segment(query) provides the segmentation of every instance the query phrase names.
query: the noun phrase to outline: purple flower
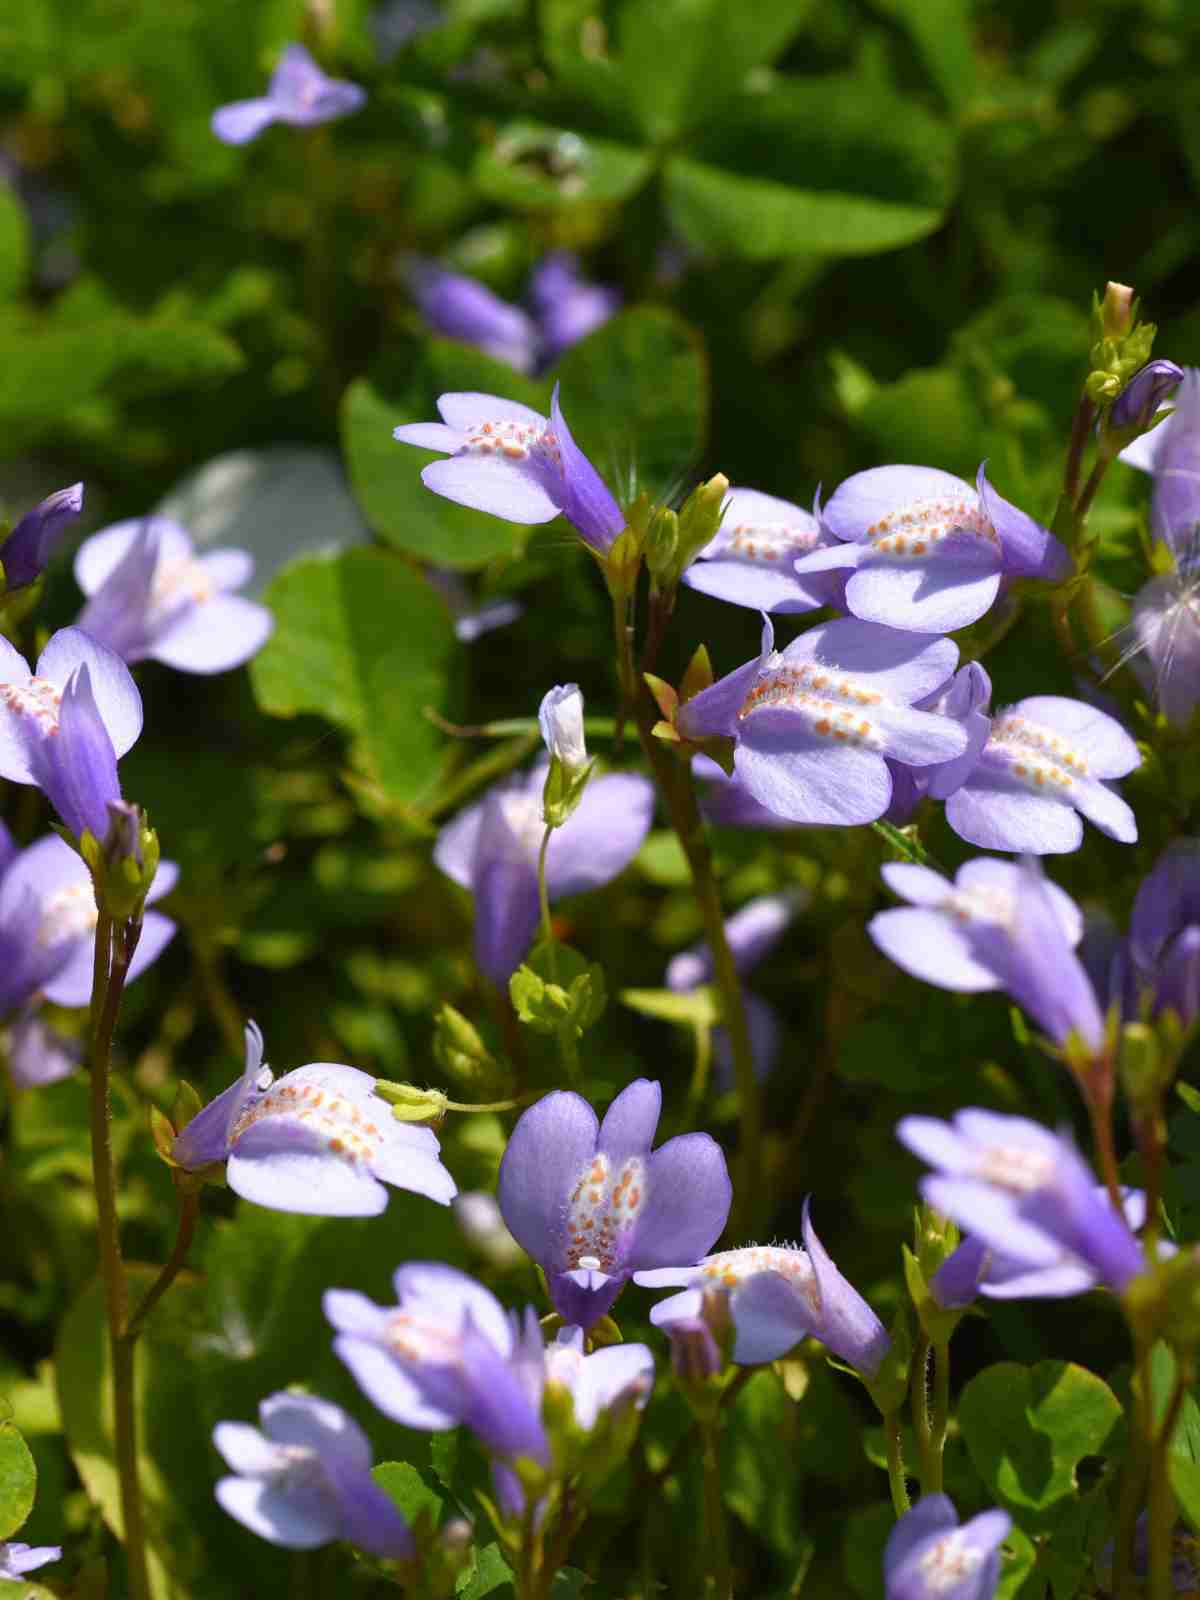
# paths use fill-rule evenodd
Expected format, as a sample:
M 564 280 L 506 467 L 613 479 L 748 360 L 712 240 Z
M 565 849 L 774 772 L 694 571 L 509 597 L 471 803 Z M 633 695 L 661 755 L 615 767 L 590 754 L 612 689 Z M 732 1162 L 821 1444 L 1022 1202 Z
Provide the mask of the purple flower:
M 177 1135 L 171 1153 L 176 1164 L 189 1171 L 225 1161 L 228 1186 L 244 1198 L 273 1209 L 317 1216 L 373 1216 L 387 1208 L 387 1183 L 448 1205 L 456 1192 L 455 1182 L 438 1158 L 439 1142 L 430 1129 L 396 1121 L 386 1104 L 373 1094 L 376 1079 L 350 1065 L 310 1063 L 275 1080 L 263 1063 L 263 1038 L 255 1023 L 246 1026 L 246 1060 L 243 1075 L 205 1107 Z
M 215 1426 L 212 1441 L 236 1476 L 223 1477 L 216 1485 L 216 1498 L 225 1511 L 257 1535 L 285 1549 L 309 1550 L 339 1539 L 382 1558 L 405 1559 L 414 1553 L 410 1531 L 395 1504 L 371 1476 L 371 1447 L 361 1428 L 337 1405 L 310 1395 L 282 1391 L 270 1396 L 259 1404 L 261 1430 L 245 1423 L 226 1421 Z
M 771 830 L 788 830 L 802 825 L 767 809 L 749 791 L 736 775 L 727 775 L 717 763 L 701 753 L 693 758 L 693 774 L 706 785 L 699 799 L 699 806 L 704 818 L 715 825 Z
M 636 1272 L 634 1281 L 645 1287 L 683 1286 L 683 1292 L 658 1303 L 651 1311 L 651 1321 L 660 1326 L 699 1316 L 705 1293 L 726 1291 L 735 1332 L 733 1361 L 747 1366 L 778 1359 L 805 1338 L 812 1337 L 868 1378 L 874 1377 L 891 1343 L 882 1323 L 835 1266 L 815 1232 L 806 1200 L 802 1224 L 803 1246 L 750 1246 L 705 1257 L 697 1265 Z
M 1129 662 L 1171 725 L 1187 728 L 1200 701 L 1200 568 L 1193 550 L 1186 557 L 1178 556 L 1175 569 L 1150 579 L 1135 595 L 1130 624 L 1135 640 Z
M 841 619 L 810 629 L 777 654 L 769 619 L 765 619 L 761 655 L 702 691 L 680 708 L 677 726 L 686 737 L 731 736 L 737 740 L 735 776 L 755 800 L 777 815 L 804 823 L 846 825 L 871 821 L 881 816 L 891 802 L 892 784 L 885 756 L 919 768 L 954 759 L 968 748 L 968 732 L 952 719 L 912 708 L 914 702 L 935 692 L 952 677 L 958 648 L 948 639 L 931 640 L 852 619 Z
M 1080 847 L 1083 832 L 1080 812 L 1109 837 L 1128 843 L 1137 841 L 1137 825 L 1133 812 L 1108 781 L 1126 775 L 1142 762 L 1135 742 L 1115 719 L 1087 703 L 1059 696 L 1046 695 L 1027 698 L 996 714 L 978 762 L 946 803 L 946 820 L 960 837 L 983 848 L 1044 854 L 1068 852 Z
M 406 278 L 414 299 L 425 320 L 435 332 L 465 342 L 522 373 L 531 373 L 536 363 L 539 339 L 538 330 L 528 314 L 498 297 L 481 282 L 418 258 L 407 263 Z
M 396 440 L 449 456 L 424 467 L 420 477 L 427 488 L 453 501 L 517 523 L 534 524 L 550 521 L 561 512 L 571 521 L 587 545 L 604 553 L 626 525 L 620 509 L 596 471 L 574 442 L 560 408 L 556 385 L 549 419 L 518 403 L 482 393 L 442 394 L 437 403 L 443 422 L 405 425 L 393 430 Z
M 76 1071 L 82 1059 L 83 1049 L 81 1042 L 62 1035 L 42 1020 L 35 1007 L 29 1007 L 15 1018 L 8 1035 L 7 1056 L 10 1075 L 17 1088 L 44 1087 L 69 1077 Z
M 1142 1253 L 1124 1218 L 1117 1216 L 1070 1139 L 1052 1133 L 1030 1120 L 972 1108 L 958 1113 L 951 1124 L 918 1115 L 903 1118 L 896 1129 L 901 1142 L 936 1170 L 920 1182 L 924 1200 L 993 1249 L 1030 1269 L 1060 1266 L 1063 1249 L 1090 1265 L 1099 1280 L 1119 1291 L 1143 1269 Z
M 898 1521 L 889 1536 L 884 1555 L 885 1600 L 993 1600 L 998 1586 L 1001 1560 L 1000 1546 L 1012 1528 L 1011 1517 L 998 1508 L 982 1513 L 960 1527 L 954 1506 L 946 1495 L 940 1493 L 926 1495 Z
M 1147 429 L 1157 413 L 1169 400 L 1173 392 L 1184 379 L 1184 369 L 1168 359 L 1155 359 L 1143 366 L 1129 381 L 1110 409 L 1107 420 L 1110 427 Z
M 558 251 L 545 256 L 532 273 L 530 280 L 530 296 L 538 318 L 542 342 L 541 365 L 549 366 L 566 350 L 607 322 L 620 308 L 621 296 L 619 291 L 609 286 L 589 282 L 580 275 L 578 258 L 570 252 Z
M 248 582 L 254 567 L 249 554 L 233 548 L 212 550 L 197 557 L 191 540 L 182 527 L 167 517 L 152 516 L 116 524 L 83 542 L 75 559 L 75 577 L 88 599 L 77 625 L 128 662 L 151 658 L 183 672 L 208 674 L 225 671 L 251 658 L 273 631 L 273 618 L 266 608 L 228 592 Z
M 482 972 L 502 988 L 527 953 L 539 921 L 537 860 L 545 828 L 541 809 L 547 764 L 540 762 L 526 775 L 517 775 L 494 786 L 481 801 L 461 812 L 439 835 L 433 856 L 438 868 L 475 896 L 474 956 Z M 651 823 L 654 807 L 654 787 L 641 775 L 621 773 L 591 779 L 575 812 L 553 833 L 546 855 L 547 892 L 551 901 L 603 885 L 622 871 L 639 849 Z
M 1061 1045 L 1075 1029 L 1095 1052 L 1104 1046 L 1104 1021 L 1088 975 L 1073 951 L 1083 934 L 1083 917 L 1077 905 L 1058 887 L 1044 880 L 1032 859 L 1017 864 L 990 858 L 977 858 L 961 866 L 953 883 L 927 867 L 896 862 L 882 867 L 883 880 L 910 906 L 878 913 L 867 926 L 875 945 L 903 970 L 924 981 L 962 994 L 1004 989 Z
M 760 897 L 750 902 L 725 922 L 725 931 L 738 974 L 745 975 L 774 949 L 798 911 L 807 902 L 807 895 L 794 891 Z M 757 996 L 744 994 L 756 1076 L 764 1079 L 773 1068 L 779 1045 L 780 1023 L 775 1009 Z M 667 966 L 666 987 L 684 994 L 712 981 L 714 971 L 711 951 L 705 941 L 675 956 Z M 722 1025 L 713 1031 L 719 1078 L 728 1082 L 732 1075 L 732 1058 L 726 1028 Z
M 1172 841 L 1139 887 L 1132 909 L 1127 946 L 1125 1010 L 1136 1016 L 1138 988 L 1150 988 L 1154 1015 L 1169 1007 L 1176 1011 L 1185 1026 L 1190 1026 L 1200 1012 L 1200 839 L 1185 838 Z
M 1184 368 L 1182 381 L 1175 397 L 1175 412 L 1120 452 L 1119 460 L 1153 475 L 1152 526 L 1155 536 L 1170 545 L 1183 559 L 1195 553 L 1196 529 L 1200 519 L 1200 368 Z
M 677 1136 L 650 1153 L 662 1103 L 659 1083 L 639 1078 L 619 1093 L 600 1124 L 589 1104 L 574 1092 L 549 1093 L 519 1118 L 500 1164 L 498 1197 L 505 1220 L 514 1237 L 545 1271 L 553 1304 L 565 1320 L 588 1329 L 607 1313 L 627 1279 L 638 1270 L 698 1260 L 722 1232 L 730 1209 L 731 1187 L 723 1153 L 707 1133 Z
M 1034 577 L 1057 581 L 1071 572 L 1070 556 L 1054 536 L 996 492 L 980 466 L 974 490 L 963 480 L 937 469 L 898 465 L 870 469 L 847 478 L 820 511 L 822 527 L 845 543 L 801 557 L 795 564 L 800 576 L 848 567 L 854 571 L 846 583 L 845 602 L 850 613 L 863 620 L 922 633 L 942 633 L 964 627 L 984 615 L 995 601 L 1003 578 Z
M 25 1575 L 43 1566 L 61 1559 L 61 1547 L 33 1547 L 19 1541 L 0 1542 L 0 1580 L 18 1581 Z
M 814 515 L 789 502 L 751 489 L 732 489 L 725 498 L 721 527 L 683 576 L 683 581 L 697 591 L 740 605 L 775 614 L 802 613 L 827 605 L 842 606 L 845 581 L 837 574 L 802 575 L 793 570 L 796 558 L 837 542 L 823 530 Z
M 55 633 L 39 657 L 35 673 L 9 642 L 0 639 L 0 775 L 14 782 L 37 785 L 47 795 L 72 833 L 80 836 L 86 828 L 102 841 L 109 830 L 108 801 L 120 798 L 115 761 L 135 743 L 142 726 L 141 698 L 121 658 L 74 626 Z
M 297 126 L 311 126 L 337 119 L 357 111 L 366 103 L 366 92 L 358 85 L 348 81 L 332 79 L 321 72 L 306 49 L 298 44 L 290 44 L 285 49 L 273 74 L 265 97 L 230 103 L 217 109 L 211 119 L 212 132 L 223 142 L 234 145 L 249 143 L 272 123 L 281 122 Z
M 991 723 L 988 713 L 992 690 L 990 677 L 978 662 L 971 662 L 959 670 L 945 687 L 915 704 L 915 708 L 951 718 L 963 726 L 968 738 L 967 748 L 962 755 L 950 761 L 919 768 L 888 762 L 893 784 L 892 802 L 886 814 L 887 820 L 899 825 L 906 824 L 923 798 L 945 799 L 963 783 L 975 766 L 986 742 Z
M 60 1006 L 81 1007 L 90 1002 L 93 976 L 94 935 L 97 919 L 95 891 L 84 860 L 57 835 L 49 835 L 17 854 L 0 878 L 0 925 L 4 925 L 17 906 L 29 897 L 37 904 L 39 919 L 35 940 L 40 948 L 58 952 L 57 969 L 38 986 L 47 999 Z M 176 924 L 161 913 L 148 910 L 126 981 L 133 981 L 157 959 L 176 932 Z M 148 906 L 171 892 L 179 875 L 175 862 L 161 861 L 147 898 Z
M 13 590 L 31 584 L 40 576 L 61 536 L 82 510 L 84 485 L 80 482 L 50 495 L 22 517 L 0 546 L 0 557 L 7 588 Z
M 1099 1273 L 1086 1261 L 1066 1248 L 1061 1249 L 1055 1264 L 1030 1268 L 1024 1261 L 992 1248 L 975 1236 L 967 1236 L 929 1281 L 929 1289 L 937 1304 L 946 1309 L 962 1309 L 979 1295 L 999 1299 L 1064 1298 L 1086 1293 L 1099 1285 Z M 1124 1215 L 1131 1230 L 1139 1230 L 1146 1220 L 1145 1193 L 1127 1188 L 1122 1191 Z M 1108 1204 L 1105 1187 L 1097 1185 L 1093 1193 L 1097 1203 Z

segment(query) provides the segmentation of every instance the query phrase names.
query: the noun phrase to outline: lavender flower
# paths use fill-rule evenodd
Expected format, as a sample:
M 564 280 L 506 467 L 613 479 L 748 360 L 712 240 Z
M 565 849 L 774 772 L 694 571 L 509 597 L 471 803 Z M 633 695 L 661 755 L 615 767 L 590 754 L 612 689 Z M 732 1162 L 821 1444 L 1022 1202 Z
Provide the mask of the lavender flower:
M 540 365 L 549 366 L 565 351 L 607 322 L 620 308 L 621 296 L 619 291 L 609 286 L 589 282 L 580 274 L 578 258 L 570 252 L 556 251 L 545 256 L 532 273 L 530 280 L 530 297 L 537 313 L 542 343 Z
M 607 1313 L 627 1279 L 636 1271 L 699 1258 L 719 1236 L 728 1215 L 732 1191 L 723 1153 L 709 1135 L 698 1132 L 677 1137 L 650 1153 L 661 1106 L 660 1084 L 638 1078 L 614 1099 L 601 1123 L 579 1094 L 560 1091 L 545 1096 L 518 1119 L 500 1165 L 498 1199 L 511 1234 L 545 1270 L 552 1300 L 565 1321 L 589 1328 Z
M 966 729 L 949 718 L 913 709 L 913 702 L 935 692 L 952 677 L 958 648 L 948 639 L 931 640 L 848 618 L 814 627 L 776 654 L 770 620 L 765 618 L 761 655 L 699 693 L 679 709 L 678 728 L 686 737 L 731 736 L 737 740 L 735 776 L 755 800 L 779 816 L 804 823 L 846 825 L 871 821 L 882 815 L 891 801 L 892 784 L 886 757 L 920 768 L 962 756 L 969 743 Z
M 651 1321 L 660 1326 L 700 1316 L 705 1293 L 727 1292 L 735 1334 L 733 1361 L 747 1366 L 778 1359 L 807 1337 L 815 1338 L 867 1378 L 874 1377 L 891 1343 L 879 1319 L 838 1270 L 816 1235 L 806 1200 L 802 1224 L 803 1246 L 751 1246 L 703 1257 L 696 1266 L 637 1271 L 634 1281 L 644 1287 L 683 1286 L 683 1292 L 658 1303 L 651 1311 Z
M 1119 460 L 1153 475 L 1151 523 L 1155 536 L 1167 544 L 1184 560 L 1195 554 L 1196 530 L 1200 520 L 1200 368 L 1184 368 L 1182 381 L 1174 398 L 1175 412 L 1120 452 Z
M 909 907 L 878 913 L 867 926 L 875 945 L 903 970 L 924 981 L 962 994 L 1005 989 L 1061 1045 L 1074 1029 L 1095 1052 L 1104 1046 L 1104 1023 L 1089 977 L 1073 951 L 1083 935 L 1083 917 L 1077 905 L 1058 887 L 1044 880 L 1032 859 L 1018 864 L 980 857 L 961 866 L 953 883 L 925 866 L 896 862 L 882 867 L 883 879 L 894 892 L 910 902 Z
M 416 259 L 407 263 L 406 280 L 422 316 L 434 331 L 469 344 L 522 373 L 530 373 L 536 364 L 539 340 L 538 328 L 525 312 L 501 299 L 483 284 L 466 275 L 452 272 L 431 262 Z
M 1167 572 L 1150 579 L 1135 595 L 1130 622 L 1134 640 L 1129 662 L 1171 725 L 1187 729 L 1200 701 L 1200 566 L 1192 549 Z M 1200 515 L 1200 495 L 1196 511 Z
M 831 534 L 824 533 L 815 516 L 790 502 L 750 489 L 732 489 L 725 498 L 721 525 L 717 533 L 683 575 L 683 581 L 697 591 L 746 607 L 777 614 L 802 613 L 827 605 L 842 606 L 845 582 L 838 574 L 803 576 L 794 569 L 795 558 L 836 543 Z
M 130 663 L 150 658 L 181 671 L 208 674 L 225 671 L 251 658 L 273 631 L 273 618 L 266 608 L 228 592 L 248 582 L 254 567 L 249 554 L 233 548 L 212 550 L 197 557 L 191 539 L 181 526 L 167 517 L 153 516 L 116 524 L 83 542 L 75 559 L 75 576 L 88 601 L 78 620 L 79 627 Z
M 57 836 L 51 834 L 18 853 L 6 868 L 0 881 L 0 925 L 4 925 L 22 902 L 32 901 L 37 907 L 39 919 L 35 939 L 39 948 L 57 953 L 57 967 L 38 986 L 46 998 L 59 1006 L 80 1007 L 90 1003 L 93 975 L 94 934 L 97 921 L 95 893 L 90 874 L 81 857 Z M 149 910 L 144 914 L 142 930 L 126 979 L 132 982 L 157 959 L 176 932 L 176 924 L 161 913 Z M 171 892 L 179 875 L 175 862 L 161 861 L 146 900 L 148 906 Z
M 1074 851 L 1082 841 L 1081 813 L 1108 836 L 1130 844 L 1138 839 L 1135 814 L 1107 781 L 1126 775 L 1142 762 L 1135 742 L 1116 720 L 1091 705 L 1065 697 L 1046 695 L 1026 698 L 996 715 L 977 765 L 946 802 L 946 821 L 964 839 L 983 848 L 1044 854 Z
M 1107 420 L 1109 427 L 1148 429 L 1159 410 L 1166 405 L 1174 391 L 1184 379 L 1184 369 L 1168 359 L 1155 359 L 1143 366 L 1129 381 L 1110 409 Z
M 0 640 L 0 777 L 42 788 L 74 835 L 89 830 L 102 841 L 108 832 L 108 801 L 120 798 L 115 759 L 128 751 L 142 730 L 141 698 L 122 660 L 78 628 L 65 628 L 52 635 L 32 674 L 25 660 L 6 640 Z
M 967 1236 L 929 1280 L 929 1289 L 936 1303 L 945 1309 L 963 1309 L 979 1295 L 997 1299 L 1065 1298 L 1085 1293 L 1098 1286 L 1101 1278 L 1093 1266 L 1069 1249 L 1062 1248 L 1054 1265 L 1031 1267 L 1024 1261 L 993 1249 L 977 1236 Z M 1124 1217 L 1130 1229 L 1137 1232 L 1144 1224 L 1146 1212 L 1144 1192 L 1127 1188 L 1122 1190 Z M 1098 1204 L 1108 1203 L 1104 1186 L 1095 1186 L 1094 1197 Z
M 13 590 L 29 585 L 41 575 L 62 535 L 82 510 L 84 485 L 80 482 L 50 495 L 22 517 L 0 546 L 0 559 L 7 588 Z
M 738 975 L 745 975 L 774 949 L 808 896 L 795 891 L 760 897 L 748 903 L 725 922 L 725 930 Z M 754 994 L 744 994 L 756 1076 L 764 1079 L 772 1070 L 778 1050 L 780 1023 L 775 1009 Z M 703 942 L 673 957 L 667 968 L 666 986 L 676 993 L 688 993 L 713 980 L 714 966 L 708 943 Z M 732 1056 L 726 1029 L 722 1026 L 713 1031 L 719 1076 L 726 1082 L 732 1078 Z
M 42 1019 L 34 1005 L 18 1014 L 8 1032 L 7 1043 L 7 1058 L 10 1075 L 17 1088 L 44 1087 L 69 1077 L 76 1071 L 83 1057 L 82 1041 L 65 1037 Z
M 718 826 L 743 827 L 775 831 L 791 829 L 801 825 L 768 809 L 755 799 L 737 775 L 727 775 L 715 761 L 703 754 L 693 757 L 693 773 L 705 786 L 699 800 L 700 811 L 708 821 Z
M 216 1498 L 224 1510 L 257 1535 L 285 1549 L 308 1550 L 341 1539 L 382 1558 L 405 1559 L 414 1554 L 411 1534 L 397 1507 L 371 1476 L 371 1448 L 364 1432 L 341 1408 L 328 1401 L 300 1393 L 282 1392 L 269 1396 L 258 1406 L 262 1428 L 228 1420 L 215 1426 L 212 1441 L 236 1476 L 223 1477 L 216 1485 Z
M 265 97 L 230 103 L 217 109 L 211 119 L 212 132 L 224 143 L 238 145 L 250 142 L 272 123 L 281 122 L 296 126 L 312 126 L 346 116 L 360 109 L 366 102 L 366 93 L 358 84 L 329 78 L 319 69 L 306 49 L 297 43 L 286 47 L 272 76 Z
M 518 403 L 486 394 L 456 393 L 442 395 L 437 402 L 443 422 L 405 425 L 394 429 L 395 439 L 451 457 L 425 466 L 420 474 L 426 487 L 452 501 L 516 522 L 534 524 L 550 521 L 561 512 L 571 521 L 587 545 L 604 553 L 624 528 L 625 519 L 607 487 L 574 441 L 561 410 L 556 385 L 549 419 Z
M 228 1186 L 244 1198 L 276 1210 L 323 1216 L 373 1216 L 387 1208 L 387 1183 L 448 1205 L 456 1192 L 455 1183 L 438 1158 L 439 1144 L 431 1129 L 397 1121 L 373 1092 L 377 1080 L 351 1066 L 325 1063 L 307 1064 L 276 1080 L 263 1063 L 263 1039 L 255 1023 L 246 1026 L 246 1060 L 243 1075 L 198 1113 L 176 1136 L 171 1154 L 177 1165 L 192 1172 L 225 1160 Z
M 439 833 L 433 860 L 445 874 L 475 895 L 475 960 L 485 975 L 502 988 L 527 953 L 539 920 L 537 862 L 544 831 L 542 800 L 547 766 L 540 762 L 528 774 L 515 776 L 494 786 L 481 801 L 465 810 Z M 551 901 L 603 885 L 622 871 L 639 849 L 649 829 L 654 807 L 654 787 L 637 774 L 611 774 L 590 780 L 577 809 L 553 835 L 546 853 L 546 888 Z
M 888 761 L 893 787 L 892 800 L 886 814 L 887 820 L 899 825 L 906 824 L 923 798 L 945 799 L 959 788 L 975 767 L 988 737 L 991 721 L 988 711 L 992 690 L 989 675 L 978 662 L 970 662 L 956 673 L 947 686 L 915 704 L 915 708 L 948 717 L 962 725 L 969 741 L 965 752 L 953 760 L 919 768 Z
M 1007 1512 L 996 1509 L 982 1513 L 960 1527 L 954 1506 L 946 1495 L 940 1493 L 926 1495 L 898 1521 L 889 1536 L 884 1555 L 885 1600 L 993 1600 L 1000 1580 L 1000 1546 L 1013 1526 Z
M 61 1559 L 61 1547 L 33 1547 L 19 1541 L 0 1542 L 0 1580 L 18 1581 L 31 1572 L 43 1566 Z
M 1143 1268 L 1141 1251 L 1124 1218 L 1117 1216 L 1072 1142 L 1024 1118 L 971 1109 L 959 1112 L 951 1124 L 918 1115 L 903 1118 L 896 1129 L 901 1142 L 936 1170 L 919 1185 L 926 1202 L 1001 1254 L 1032 1269 L 1059 1267 L 1064 1249 L 1088 1264 L 1102 1282 L 1119 1291 Z
M 1189 838 L 1172 841 L 1137 890 L 1130 921 L 1124 979 L 1126 1012 L 1136 1016 L 1139 989 L 1148 989 L 1152 995 L 1151 1006 L 1155 1015 L 1169 1007 L 1176 1011 L 1184 1025 L 1189 1027 L 1200 1013 L 1200 840 Z
M 801 576 L 849 567 L 854 573 L 846 582 L 845 603 L 851 613 L 862 620 L 923 633 L 942 633 L 964 627 L 989 611 L 1004 579 L 1032 576 L 1058 582 L 1072 570 L 1070 556 L 1054 536 L 996 492 L 980 466 L 974 491 L 964 480 L 936 469 L 898 465 L 870 469 L 847 478 L 820 511 L 821 526 L 844 543 L 803 556 L 794 565 Z

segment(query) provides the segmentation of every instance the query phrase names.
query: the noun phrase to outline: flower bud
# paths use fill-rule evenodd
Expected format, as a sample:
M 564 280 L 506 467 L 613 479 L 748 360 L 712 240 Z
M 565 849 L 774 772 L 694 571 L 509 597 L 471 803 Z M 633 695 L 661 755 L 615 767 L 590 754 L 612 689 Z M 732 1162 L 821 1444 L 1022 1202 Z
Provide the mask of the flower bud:
M 502 1097 L 507 1091 L 508 1085 L 504 1071 L 489 1051 L 479 1033 L 463 1014 L 448 1004 L 444 1004 L 435 1015 L 435 1029 L 432 1045 L 432 1052 L 435 1063 L 455 1084 L 482 1098 Z
M 159 866 L 160 850 L 157 834 L 149 825 L 141 807 L 129 801 L 106 800 L 109 825 L 102 843 L 87 830 L 80 836 L 79 849 L 92 874 L 98 906 L 115 920 L 138 918 Z
M 391 1105 L 393 1117 L 400 1122 L 423 1124 L 440 1124 L 445 1116 L 448 1098 L 443 1091 L 434 1089 L 421 1089 L 411 1084 L 377 1080 L 374 1093 Z
M 583 720 L 583 698 L 577 684 L 558 685 L 544 696 L 538 714 L 539 725 L 551 760 L 543 792 L 543 817 L 548 827 L 560 827 L 578 806 L 591 769 L 586 748 Z
M 1132 287 L 1111 281 L 1106 284 L 1105 294 L 1099 308 L 1099 316 L 1104 335 L 1113 339 L 1123 338 L 1132 328 L 1134 291 Z
M 673 570 L 678 545 L 679 521 L 677 514 L 669 508 L 660 508 L 654 515 L 650 523 L 645 542 L 645 557 L 647 566 L 655 580 L 669 578 Z
M 722 474 L 716 474 L 713 478 L 699 485 L 686 500 L 679 514 L 679 533 L 675 567 L 676 579 L 689 567 L 698 554 L 711 542 L 718 532 L 723 515 L 725 499 L 729 491 L 729 480 Z
M 81 482 L 50 495 L 22 517 L 0 546 L 0 557 L 7 589 L 11 591 L 30 585 L 41 575 L 54 549 L 69 525 L 82 511 L 84 486 Z
M 1108 421 L 1109 427 L 1143 433 L 1152 427 L 1158 412 L 1184 377 L 1183 369 L 1168 359 L 1156 359 L 1149 362 L 1136 372 L 1112 406 Z

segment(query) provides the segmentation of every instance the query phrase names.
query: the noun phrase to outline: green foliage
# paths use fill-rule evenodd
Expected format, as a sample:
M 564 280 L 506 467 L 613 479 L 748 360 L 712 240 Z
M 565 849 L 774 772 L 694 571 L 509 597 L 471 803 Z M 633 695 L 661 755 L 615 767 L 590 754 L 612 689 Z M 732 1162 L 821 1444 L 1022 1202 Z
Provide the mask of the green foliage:
M 0 1424 L 0 1538 L 7 1539 L 23 1525 L 33 1507 L 37 1478 L 36 1465 L 27 1445 L 16 1427 L 9 1421 Z
M 290 717 L 306 711 L 322 714 L 353 736 L 355 754 L 366 774 L 398 805 L 418 801 L 436 776 L 440 739 L 424 712 L 444 704 L 448 666 L 455 639 L 445 606 L 428 584 L 397 558 L 379 550 L 351 550 L 331 560 L 307 559 L 278 575 L 266 597 L 276 617 L 275 633 L 252 667 L 258 703 L 272 715 Z

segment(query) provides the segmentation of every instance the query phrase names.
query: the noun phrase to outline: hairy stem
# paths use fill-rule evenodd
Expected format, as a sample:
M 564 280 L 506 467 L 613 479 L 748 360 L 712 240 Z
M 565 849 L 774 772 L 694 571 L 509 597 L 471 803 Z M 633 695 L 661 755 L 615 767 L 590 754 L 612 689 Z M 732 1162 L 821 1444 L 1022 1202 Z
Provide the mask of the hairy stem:
M 886 1442 L 889 1483 L 895 1515 L 899 1519 L 909 1510 L 911 1505 L 904 1466 L 900 1414 L 898 1410 L 887 1413 L 883 1419 Z
M 933 1492 L 932 1429 L 930 1416 L 928 1383 L 931 1346 L 928 1336 L 922 1333 L 915 1350 L 910 1371 L 910 1382 L 912 1419 L 917 1451 L 920 1482 L 923 1494 Z
M 100 1271 L 104 1286 L 112 1372 L 114 1433 L 130 1600 L 150 1600 L 142 1500 L 137 1468 L 136 1421 L 134 1403 L 134 1344 L 124 1337 L 128 1312 L 128 1286 L 121 1252 L 116 1202 L 116 1179 L 111 1137 L 110 1075 L 112 1044 L 123 987 L 140 931 L 140 918 L 117 923 L 101 908 L 97 919 L 91 1015 L 92 1037 L 90 1111 L 93 1178 L 96 1199 Z
M 940 1492 L 943 1487 L 943 1457 L 950 1410 L 950 1361 L 949 1340 L 934 1342 L 933 1350 L 934 1372 L 934 1391 L 931 1430 L 931 1449 L 930 1460 L 932 1470 L 927 1492 Z

